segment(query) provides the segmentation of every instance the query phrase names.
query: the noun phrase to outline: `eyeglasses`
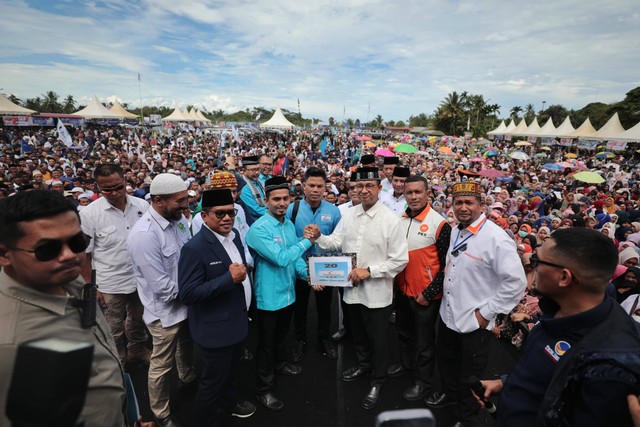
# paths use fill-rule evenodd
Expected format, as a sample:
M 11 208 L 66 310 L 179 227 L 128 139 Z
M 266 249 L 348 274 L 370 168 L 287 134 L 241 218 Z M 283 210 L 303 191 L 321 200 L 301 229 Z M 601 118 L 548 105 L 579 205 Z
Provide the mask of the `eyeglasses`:
M 223 219 L 227 214 L 230 218 L 234 218 L 237 214 L 238 210 L 234 208 L 235 209 L 225 210 L 210 211 L 210 213 L 214 214 L 217 219 Z
M 64 244 L 66 244 L 73 253 L 78 253 L 85 251 L 89 244 L 91 237 L 82 232 L 81 232 L 64 241 L 58 240 L 51 240 L 44 243 L 32 250 L 25 249 L 17 247 L 11 247 L 12 250 L 18 250 L 34 254 L 37 260 L 44 262 L 52 260 L 59 256 L 60 253 Z
M 356 190 L 360 191 L 366 188 L 367 190 L 371 190 L 377 187 L 378 187 L 378 185 L 371 183 L 367 183 L 369 184 L 357 184 L 355 187 Z
M 530 258 L 530 265 L 533 269 L 537 268 L 539 264 L 540 264 L 546 265 L 558 268 L 565 269 L 566 267 L 561 265 L 541 260 L 538 258 L 537 254 L 533 254 Z
M 461 253 L 467 250 L 467 245 L 466 243 L 456 248 L 458 249 L 453 250 L 451 253 L 452 256 L 456 257 Z
M 103 193 L 111 193 L 119 191 L 126 187 L 124 183 L 122 183 L 113 187 L 105 188 L 103 188 L 99 187 L 99 191 Z

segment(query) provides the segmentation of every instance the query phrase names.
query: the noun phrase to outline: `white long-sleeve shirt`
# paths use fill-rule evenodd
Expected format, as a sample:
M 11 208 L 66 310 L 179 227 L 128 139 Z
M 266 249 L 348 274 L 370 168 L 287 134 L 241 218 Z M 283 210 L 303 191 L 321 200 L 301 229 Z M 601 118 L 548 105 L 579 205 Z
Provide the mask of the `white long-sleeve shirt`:
M 316 242 L 321 249 L 333 251 L 340 250 L 344 253 L 357 253 L 357 268 L 370 268 L 371 277 L 353 288 L 345 288 L 344 295 L 344 301 L 349 304 L 362 304 L 369 308 L 380 308 L 388 306 L 392 303 L 393 293 L 393 278 L 402 271 L 408 262 L 408 247 L 406 238 L 400 226 L 400 218 L 379 201 L 372 207 L 365 212 L 361 204 L 347 210 L 333 232 L 330 236 L 322 235 Z
M 462 333 L 471 332 L 480 328 L 474 313 L 477 308 L 482 316 L 489 321 L 488 330 L 494 328 L 496 316 L 500 313 L 507 314 L 517 305 L 524 293 L 526 286 L 525 272 L 517 252 L 515 243 L 501 228 L 482 215 L 463 231 L 458 228 L 452 230 L 446 266 L 440 315 L 443 321 L 449 329 Z M 458 247 L 460 250 L 456 256 L 452 255 Z M 464 244 L 466 249 L 462 250 Z
M 143 320 L 148 324 L 160 319 L 163 328 L 167 328 L 187 319 L 187 308 L 178 299 L 178 263 L 182 246 L 189 240 L 191 236 L 185 216 L 178 221 L 169 221 L 164 218 L 151 207 L 140 219 L 130 232 L 127 244 L 137 281 L 139 297 L 144 307 Z

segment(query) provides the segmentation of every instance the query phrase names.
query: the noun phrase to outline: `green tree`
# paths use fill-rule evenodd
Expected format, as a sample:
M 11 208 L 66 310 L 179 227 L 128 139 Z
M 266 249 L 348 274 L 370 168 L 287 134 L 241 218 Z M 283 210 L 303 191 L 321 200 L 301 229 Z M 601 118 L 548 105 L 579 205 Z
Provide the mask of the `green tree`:
M 48 91 L 43 95 L 42 106 L 42 112 L 51 113 L 58 113 L 62 111 L 61 105 L 58 100 L 60 96 L 56 92 L 52 91 Z
M 522 111 L 522 107 L 518 106 L 514 106 L 510 111 L 510 117 L 513 119 L 519 119 L 520 115 L 520 114 L 523 110 Z
M 12 102 L 17 105 L 22 106 L 22 101 L 13 94 L 12 94 L 8 96 L 8 99 Z
M 447 129 L 453 135 L 457 134 L 458 130 L 457 124 L 459 119 L 462 117 L 465 112 L 464 106 L 467 102 L 467 96 L 465 91 L 462 97 L 455 91 L 449 94 L 448 94 L 444 101 L 442 101 L 437 111 L 437 117 L 436 126 L 441 129 Z
M 34 110 L 38 112 L 42 112 L 43 110 L 42 104 L 42 100 L 39 96 L 35 98 L 29 98 L 25 101 L 25 105 L 24 105 L 26 108 Z
M 328 121 L 329 125 L 329 126 L 334 127 L 335 125 L 335 119 L 333 117 L 329 117 Z
M 76 103 L 73 96 L 68 94 L 64 101 L 64 103 L 62 109 L 64 113 L 69 114 L 73 113 L 75 110 L 75 105 Z
M 525 120 L 529 123 L 534 119 L 536 115 L 535 112 L 535 108 L 533 104 L 530 103 L 525 106 L 524 115 Z
M 424 113 L 421 113 L 416 116 L 410 116 L 409 121 L 409 126 L 412 127 L 430 127 L 432 124 L 432 118 Z
M 400 127 L 404 127 L 406 126 L 404 121 L 400 120 L 395 123 L 395 126 Z

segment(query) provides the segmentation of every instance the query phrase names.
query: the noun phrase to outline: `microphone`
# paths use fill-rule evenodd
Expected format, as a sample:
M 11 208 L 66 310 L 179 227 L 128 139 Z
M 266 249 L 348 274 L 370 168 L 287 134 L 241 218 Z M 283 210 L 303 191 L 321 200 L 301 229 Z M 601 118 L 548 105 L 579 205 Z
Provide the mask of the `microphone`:
M 486 389 L 479 379 L 475 376 L 470 376 L 466 382 L 476 395 L 484 402 L 486 411 L 494 418 L 496 417 L 497 413 L 497 408 L 495 404 L 491 400 L 483 398 L 486 390 Z

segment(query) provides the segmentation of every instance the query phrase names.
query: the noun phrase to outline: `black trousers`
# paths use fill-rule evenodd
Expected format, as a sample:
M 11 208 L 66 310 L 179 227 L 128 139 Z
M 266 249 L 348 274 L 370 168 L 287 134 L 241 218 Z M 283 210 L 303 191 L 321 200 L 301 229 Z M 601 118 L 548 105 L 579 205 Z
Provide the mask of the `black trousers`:
M 436 327 L 440 304 L 440 300 L 434 301 L 427 306 L 423 306 L 417 303 L 414 297 L 410 297 L 398 290 L 395 297 L 396 320 L 395 324 L 398 335 L 400 359 L 402 366 L 413 371 L 415 383 L 430 389 L 433 387 L 433 378 L 435 362 Z
M 230 412 L 237 403 L 237 392 L 234 382 L 234 373 L 245 341 L 234 345 L 215 349 L 199 346 L 202 353 L 202 371 L 194 404 L 195 425 L 199 427 L 214 427 L 219 425 L 221 414 Z
M 487 364 L 491 332 L 482 328 L 469 333 L 459 333 L 450 329 L 440 319 L 437 342 L 437 359 L 443 386 L 443 391 L 456 400 L 457 404 L 456 414 L 458 421 L 472 421 L 480 408 L 472 394 L 469 386 L 465 385 L 466 380 L 472 376 L 481 377 Z
M 257 355 L 257 360 L 258 376 L 256 384 L 256 393 L 261 395 L 269 392 L 274 388 L 275 372 L 276 368 L 282 367 L 287 361 L 287 356 L 285 340 L 288 333 L 293 313 L 293 304 L 279 310 L 273 311 L 257 310 L 257 326 L 258 332 Z
M 360 304 L 348 304 L 348 308 L 350 316 L 350 320 L 357 360 L 359 368 L 372 369 L 371 385 L 381 384 L 385 381 L 388 362 L 388 345 L 387 330 L 389 322 L 389 317 L 392 309 L 390 305 L 386 307 L 372 309 Z
M 317 337 L 318 341 L 328 339 L 331 320 L 331 304 L 333 296 L 333 287 L 325 287 L 323 291 L 318 292 L 313 291 L 313 289 L 306 281 L 296 280 L 295 288 L 296 294 L 296 300 L 294 304 L 294 319 L 295 337 L 296 341 L 307 341 L 307 319 L 310 293 L 314 292 L 315 296 L 315 304 L 318 317 L 317 332 Z

